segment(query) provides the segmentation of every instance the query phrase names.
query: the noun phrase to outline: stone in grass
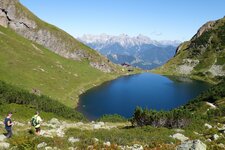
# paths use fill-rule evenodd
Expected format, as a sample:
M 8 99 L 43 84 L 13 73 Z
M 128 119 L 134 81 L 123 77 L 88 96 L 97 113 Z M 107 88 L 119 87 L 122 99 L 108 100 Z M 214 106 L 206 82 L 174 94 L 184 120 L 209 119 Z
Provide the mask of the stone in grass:
M 212 126 L 206 123 L 203 125 L 209 129 L 213 128 L 212 127 Z
M 178 146 L 176 150 L 206 150 L 207 148 L 207 146 L 199 140 L 191 140 L 193 141 L 188 141 L 182 142 L 182 144 Z
M 134 144 L 132 148 L 132 150 L 143 150 L 143 146 L 138 144 Z
M 107 142 L 104 142 L 103 145 L 109 147 L 111 146 L 111 144 L 108 140 Z
M 172 135 L 172 138 L 180 140 L 182 142 L 188 140 L 189 138 L 180 133 L 175 133 L 177 134 Z
M 9 143 L 5 142 L 0 142 L 0 149 L 2 150 L 9 149 L 10 145 Z
M 6 139 L 5 135 L 0 135 L 0 142 L 2 142 Z
M 58 119 L 57 118 L 53 118 L 48 122 L 51 124 L 59 125 L 60 123 Z
M 212 140 L 218 140 L 220 138 L 219 135 L 215 134 L 212 136 Z
M 95 138 L 93 138 L 93 140 L 95 143 L 99 142 L 99 139 Z
M 37 145 L 37 149 L 40 149 L 48 145 L 46 144 L 48 143 L 43 142 Z
M 68 140 L 68 142 L 73 143 L 79 142 L 81 140 L 78 138 L 70 137 Z

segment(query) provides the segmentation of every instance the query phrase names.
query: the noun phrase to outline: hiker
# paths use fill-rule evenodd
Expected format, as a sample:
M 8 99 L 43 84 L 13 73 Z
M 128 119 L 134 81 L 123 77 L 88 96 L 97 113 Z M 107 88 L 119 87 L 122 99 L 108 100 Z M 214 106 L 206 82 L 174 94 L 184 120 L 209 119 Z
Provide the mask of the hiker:
M 38 110 L 32 118 L 31 121 L 31 125 L 34 126 L 35 130 L 35 134 L 38 135 L 40 135 L 41 127 L 40 129 L 40 124 L 42 121 L 41 116 L 40 118 L 39 113 Z
M 11 138 L 12 136 L 12 129 L 13 123 L 11 119 L 12 115 L 12 112 L 8 113 L 8 114 L 4 121 L 5 127 L 5 128 L 7 132 L 5 136 L 8 138 Z

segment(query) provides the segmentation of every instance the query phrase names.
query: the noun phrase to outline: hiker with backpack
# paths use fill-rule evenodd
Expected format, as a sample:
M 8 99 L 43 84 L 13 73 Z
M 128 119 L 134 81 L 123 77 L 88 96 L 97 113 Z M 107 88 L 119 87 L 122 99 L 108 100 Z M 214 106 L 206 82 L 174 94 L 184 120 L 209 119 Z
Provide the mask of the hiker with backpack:
M 8 114 L 4 121 L 5 127 L 5 128 L 7 132 L 5 136 L 8 138 L 11 138 L 12 136 L 12 129 L 13 123 L 11 119 L 12 115 L 12 112 L 8 113 Z
M 31 125 L 34 126 L 35 130 L 35 134 L 38 135 L 40 135 L 41 127 L 40 129 L 40 124 L 42 121 L 41 116 L 40 118 L 39 113 L 38 110 L 32 118 L 31 121 Z

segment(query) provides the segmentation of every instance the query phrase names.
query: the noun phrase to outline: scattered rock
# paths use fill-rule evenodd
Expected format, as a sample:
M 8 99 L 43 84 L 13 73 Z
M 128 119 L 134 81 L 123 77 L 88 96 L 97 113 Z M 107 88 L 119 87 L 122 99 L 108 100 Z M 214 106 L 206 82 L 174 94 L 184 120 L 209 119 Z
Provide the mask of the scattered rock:
M 14 124 L 21 127 L 25 126 L 25 124 L 19 122 L 15 122 Z
M 210 139 L 205 140 L 208 142 L 209 142 L 213 141 Z
M 132 150 L 143 150 L 143 146 L 142 145 L 134 144 L 132 148 Z
M 181 133 L 186 132 L 182 129 L 174 129 L 175 132 Z
M 99 122 L 96 124 L 103 126 L 106 124 L 103 122 Z
M 83 122 L 79 122 L 75 124 L 78 126 L 81 126 L 85 124 Z
M 100 62 L 90 62 L 90 64 L 92 67 L 102 71 L 106 73 L 109 73 L 113 71 L 111 67 L 105 63 L 104 62 L 98 63 Z
M 103 145 L 106 146 L 110 147 L 111 145 L 112 144 L 108 141 L 106 142 L 104 142 Z
M 98 141 L 99 143 L 99 139 L 95 138 L 93 138 L 93 141 L 97 143 Z
M 37 149 L 43 148 L 43 147 L 47 146 L 47 143 L 43 142 L 37 145 Z
M 101 127 L 102 126 L 98 124 L 94 124 L 93 127 L 93 129 L 100 129 Z
M 60 123 L 58 119 L 56 118 L 52 118 L 49 122 L 49 123 L 55 125 L 53 124 L 58 125 L 60 124 Z
M 9 143 L 5 142 L 0 142 L 0 148 L 1 150 L 8 149 L 9 149 L 10 145 Z
M 177 134 L 172 135 L 172 138 L 180 140 L 182 142 L 188 140 L 189 138 L 180 133 L 175 133 Z
M 81 140 L 78 138 L 70 137 L 68 140 L 68 142 L 73 143 L 79 142 Z
M 213 103 L 207 102 L 205 103 L 213 109 L 216 109 L 217 108 Z
M 196 135 L 201 135 L 199 133 L 194 131 L 193 133 Z
M 78 148 L 70 147 L 69 146 L 68 150 L 76 150 Z
M 219 135 L 215 134 L 212 136 L 212 140 L 216 140 L 219 139 Z
M 44 150 L 57 150 L 57 147 L 51 148 L 53 147 L 48 146 L 44 148 L 46 149 Z
M 199 140 L 194 140 L 192 141 L 188 141 L 184 142 L 180 145 L 178 146 L 176 150 L 206 150 L 207 146 Z
M 217 145 L 220 146 L 218 147 L 225 149 L 225 145 L 221 143 Z
M 0 135 L 0 142 L 3 142 L 6 138 L 4 135 Z
M 212 126 L 206 123 L 203 125 L 209 129 L 213 128 L 212 127 Z
M 222 132 L 225 131 L 225 125 L 220 126 L 222 127 L 218 127 L 216 128 L 220 131 L 218 132 Z

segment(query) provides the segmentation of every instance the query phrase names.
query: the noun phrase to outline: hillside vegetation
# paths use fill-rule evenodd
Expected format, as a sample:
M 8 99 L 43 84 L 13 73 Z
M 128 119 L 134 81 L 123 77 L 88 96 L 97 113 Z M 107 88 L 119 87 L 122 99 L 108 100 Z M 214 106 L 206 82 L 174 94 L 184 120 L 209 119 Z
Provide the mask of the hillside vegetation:
M 88 61 L 76 61 L 69 59 L 64 58 L 50 51 L 42 46 L 24 38 L 14 32 L 10 29 L 6 28 L 0 26 L 0 68 L 0 79 L 5 82 L 10 83 L 24 89 L 37 94 L 44 94 L 57 100 L 68 106 L 73 107 L 76 105 L 78 99 L 78 95 L 82 93 L 86 89 L 94 86 L 94 84 L 102 83 L 106 80 L 112 79 L 117 76 L 113 73 L 104 73 L 94 68 L 89 65 Z

